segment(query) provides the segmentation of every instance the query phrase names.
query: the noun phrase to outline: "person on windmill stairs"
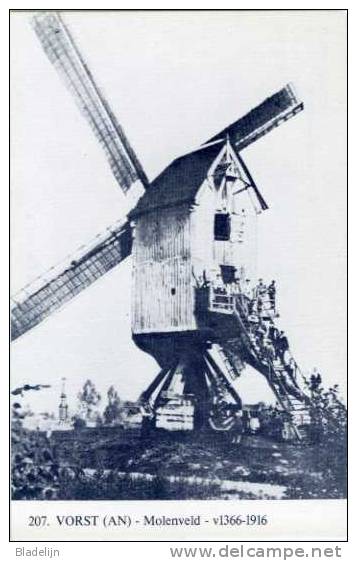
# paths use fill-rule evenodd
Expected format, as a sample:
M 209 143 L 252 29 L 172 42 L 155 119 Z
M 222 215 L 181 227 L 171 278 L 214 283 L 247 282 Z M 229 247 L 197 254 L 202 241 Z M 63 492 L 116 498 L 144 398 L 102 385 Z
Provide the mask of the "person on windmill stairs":
M 276 340 L 276 350 L 277 358 L 279 358 L 284 365 L 285 363 L 285 354 L 289 349 L 289 344 L 288 340 L 284 331 L 280 331 L 280 332 Z
M 274 315 L 276 312 L 276 289 L 275 280 L 272 280 L 267 290 L 269 299 L 270 307 L 270 308 Z

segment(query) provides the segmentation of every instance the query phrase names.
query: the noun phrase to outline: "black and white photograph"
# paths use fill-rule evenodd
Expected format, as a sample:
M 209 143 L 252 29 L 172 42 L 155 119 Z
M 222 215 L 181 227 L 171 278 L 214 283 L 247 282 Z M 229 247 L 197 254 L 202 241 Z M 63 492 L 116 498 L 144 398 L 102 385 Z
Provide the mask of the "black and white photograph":
M 10 14 L 11 130 L 11 378 L 11 504 L 110 501 L 150 501 L 152 512 L 156 501 L 206 501 L 214 514 L 215 504 L 250 505 L 246 524 L 258 527 L 268 524 L 261 506 L 267 501 L 318 504 L 337 504 L 347 498 L 346 205 L 346 16 L 345 10 L 108 10 L 14 11 Z

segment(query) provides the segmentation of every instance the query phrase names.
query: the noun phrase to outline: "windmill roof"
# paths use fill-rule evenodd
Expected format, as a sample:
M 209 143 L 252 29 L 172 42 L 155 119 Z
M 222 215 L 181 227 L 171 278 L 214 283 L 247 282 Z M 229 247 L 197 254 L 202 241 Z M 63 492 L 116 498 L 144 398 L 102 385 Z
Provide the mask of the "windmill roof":
M 206 178 L 208 170 L 222 148 L 224 141 L 220 140 L 176 159 L 156 177 L 139 200 L 135 208 L 130 212 L 129 217 L 131 218 L 150 211 L 154 209 L 170 206 L 180 203 L 193 201 L 200 187 Z

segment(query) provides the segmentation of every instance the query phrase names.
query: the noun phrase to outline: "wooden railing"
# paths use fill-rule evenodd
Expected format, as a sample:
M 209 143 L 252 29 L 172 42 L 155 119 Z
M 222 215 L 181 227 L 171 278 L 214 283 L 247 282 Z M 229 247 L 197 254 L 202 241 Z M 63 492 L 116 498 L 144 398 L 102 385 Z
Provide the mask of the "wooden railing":
M 202 312 L 217 312 L 221 313 L 232 314 L 234 310 L 234 295 L 230 294 L 223 288 L 209 286 L 196 288 L 196 304 L 198 309 Z
M 219 289 L 211 288 L 209 296 L 209 311 L 214 311 L 222 313 L 227 313 L 231 314 L 234 310 L 234 297 L 226 292 L 224 289 Z

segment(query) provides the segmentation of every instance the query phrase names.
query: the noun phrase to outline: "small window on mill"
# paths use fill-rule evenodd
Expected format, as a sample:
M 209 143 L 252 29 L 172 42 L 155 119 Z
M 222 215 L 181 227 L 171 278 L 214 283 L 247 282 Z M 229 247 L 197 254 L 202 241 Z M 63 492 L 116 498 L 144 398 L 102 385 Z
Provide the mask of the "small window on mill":
M 227 213 L 215 213 L 214 228 L 214 239 L 221 241 L 228 241 L 230 238 L 231 230 L 230 215 Z
M 226 265 L 222 265 L 220 266 L 222 279 L 225 284 L 230 284 L 235 282 L 236 275 L 236 269 L 234 266 Z

